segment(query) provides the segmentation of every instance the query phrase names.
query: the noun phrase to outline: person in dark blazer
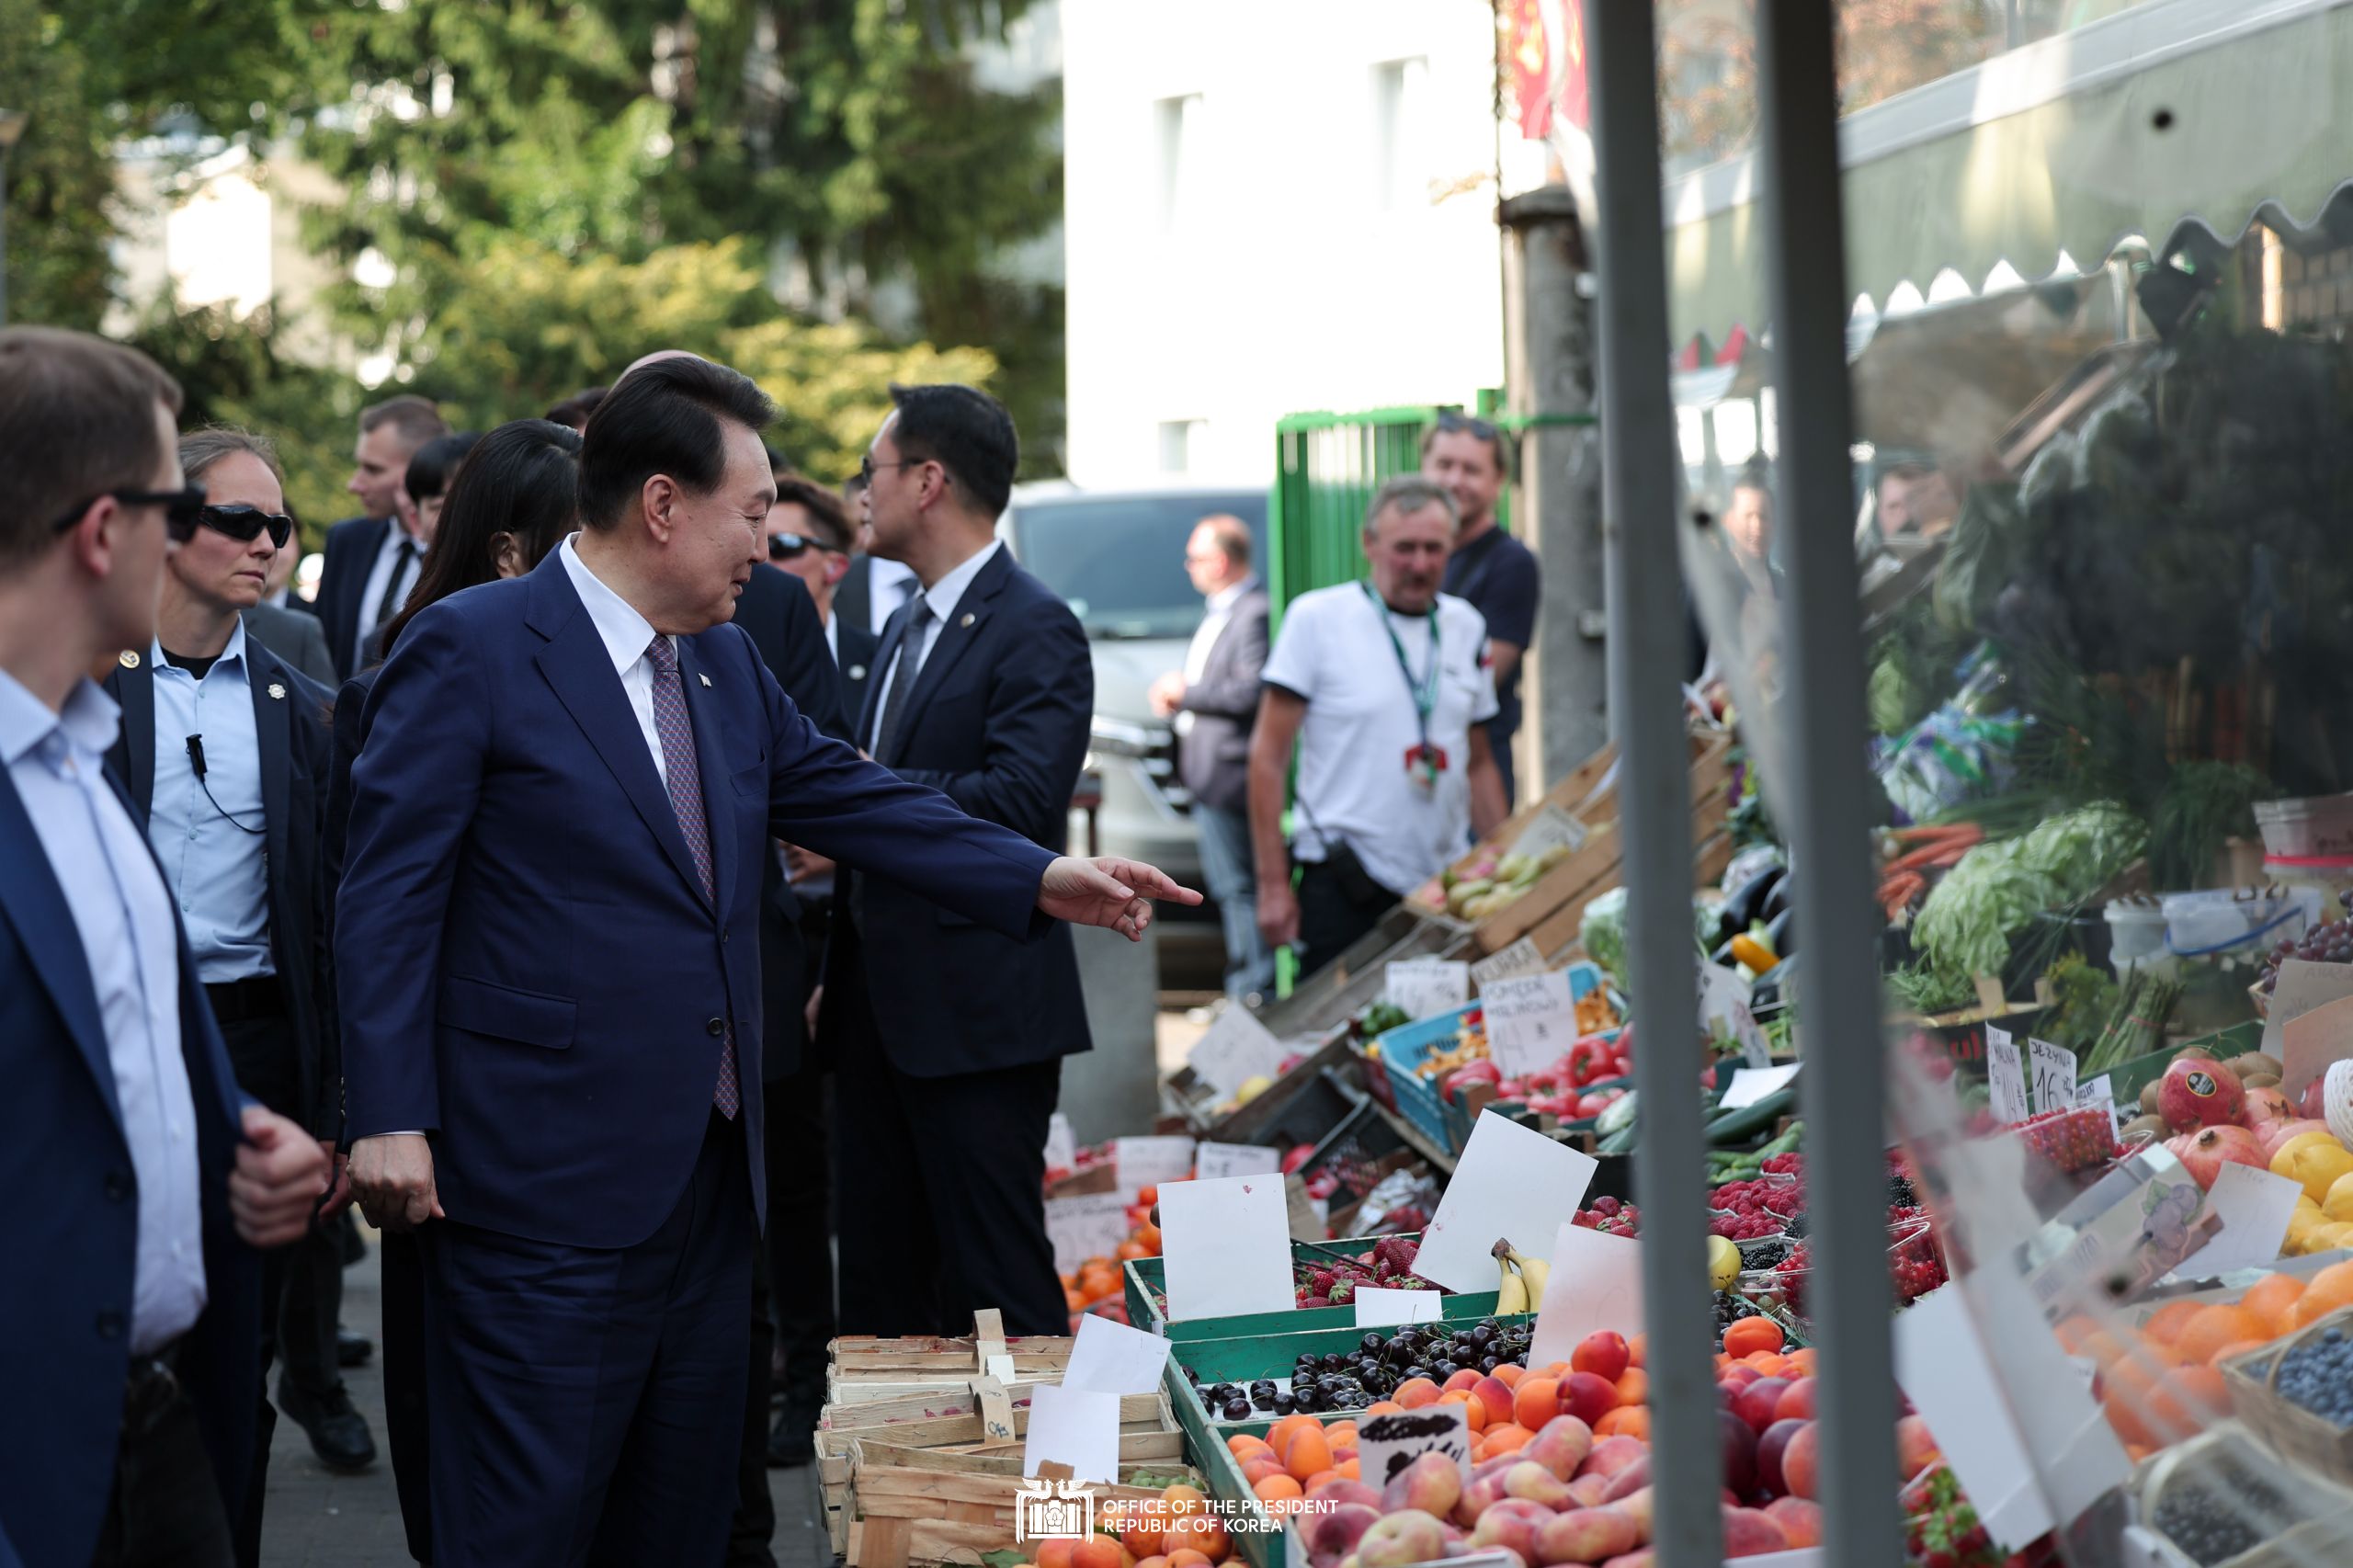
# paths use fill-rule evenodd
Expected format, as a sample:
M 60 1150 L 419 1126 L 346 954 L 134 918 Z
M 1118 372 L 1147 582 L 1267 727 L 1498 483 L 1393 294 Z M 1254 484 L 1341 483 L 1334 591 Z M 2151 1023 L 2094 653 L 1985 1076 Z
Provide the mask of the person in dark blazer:
M 1261 695 L 1260 676 L 1268 648 L 1269 598 L 1251 572 L 1252 535 L 1241 519 L 1221 515 L 1201 520 L 1188 540 L 1185 562 L 1193 585 L 1206 601 L 1204 619 L 1190 642 L 1184 669 L 1162 676 L 1149 693 L 1156 713 L 1173 720 L 1179 739 L 1178 773 L 1191 798 L 1190 814 L 1198 831 L 1206 887 L 1219 909 L 1226 949 L 1225 989 L 1233 1001 L 1273 994 L 1274 959 L 1256 926 L 1254 865 L 1247 810 L 1247 764 L 1251 733 Z
M 273 452 L 261 439 L 238 430 L 206 428 L 181 438 L 182 470 L 208 496 L 199 528 L 166 565 L 154 636 L 147 650 L 124 649 L 104 685 L 123 713 L 121 733 L 108 756 L 158 856 L 188 931 L 198 970 L 241 1085 L 268 1107 L 306 1127 L 331 1158 L 340 1135 L 341 1095 L 319 842 L 329 757 L 328 694 L 245 634 L 241 614 L 260 593 L 279 540 L 291 540 Z M 309 1311 L 320 1273 L 340 1292 L 341 1256 L 332 1233 L 317 1230 L 265 1260 L 260 1344 L 263 1380 L 248 1495 L 236 1529 L 240 1562 L 257 1563 L 270 1437 L 277 1422 L 265 1382 L 272 1359 L 284 1358 L 278 1403 L 304 1427 L 322 1463 L 350 1471 L 373 1462 L 374 1442 L 335 1369 L 333 1318 Z M 301 1332 L 312 1341 L 298 1357 L 289 1340 Z
M 332 691 L 337 683 L 336 672 L 322 624 L 314 613 L 276 606 L 264 601 L 246 608 L 242 616 L 247 634 L 324 690 Z M 291 540 L 281 554 L 293 552 L 300 546 Z
M 104 766 L 121 716 L 90 672 L 154 638 L 159 577 L 176 540 L 194 533 L 203 496 L 184 485 L 173 436 L 180 390 L 142 354 L 77 333 L 19 326 L 0 334 L 0 1175 L 13 1199 L 0 1210 L 0 1254 L 11 1261 L 0 1317 L 0 1563 L 111 1565 L 160 1561 L 217 1568 L 234 1561 L 230 1524 L 245 1499 L 261 1328 L 256 1249 L 302 1235 L 326 1187 L 329 1163 L 314 1139 L 240 1091 L 163 873 L 117 777 Z
M 772 484 L 758 434 L 775 410 L 747 377 L 688 355 L 669 355 L 628 369 L 588 421 L 579 485 L 583 528 L 528 575 L 442 598 L 406 621 L 367 702 L 336 916 L 353 1193 L 380 1225 L 418 1229 L 424 1267 L 433 1541 L 436 1568 L 609 1561 L 710 1562 L 722 1556 L 736 1494 L 753 1255 L 765 1199 L 762 1009 L 757 903 L 775 838 L 804 843 L 1008 935 L 1042 935 L 1055 917 L 1087 919 L 1140 938 L 1155 896 L 1196 900 L 1147 866 L 1060 858 L 862 758 L 799 714 L 730 617 L 754 566 Z
M 409 604 L 386 629 L 394 642 L 406 620 L 431 604 L 475 585 L 522 575 L 539 563 L 576 525 L 578 433 L 555 422 L 521 419 L 490 432 L 447 494 L 437 535 L 440 544 Z M 432 1561 L 428 1443 L 424 1361 L 423 1266 L 414 1232 L 386 1231 L 380 1240 L 386 1437 L 408 1551 L 419 1563 Z M 330 908 L 342 880 L 350 813 L 352 768 L 364 746 L 366 702 L 381 667 L 378 664 L 344 683 L 335 700 L 333 750 L 324 840 Z
M 1067 1312 L 1042 1220 L 1043 1149 L 1059 1091 L 1061 1057 L 1091 1049 L 1069 932 L 1025 944 L 916 891 L 854 875 L 836 904 L 820 1023 L 836 1065 L 841 1321 L 885 1335 L 949 1332 L 993 1306 L 1014 1334 L 1067 1333 Z M 1075 616 L 993 537 L 1018 460 L 1014 425 L 999 403 L 970 387 L 892 387 L 896 408 L 870 446 L 865 465 L 872 548 L 910 565 L 922 586 L 884 632 L 857 733 L 881 765 L 1057 854 L 1066 840 L 1069 806 L 1087 744 L 1094 686 L 1086 642 Z
M 324 629 L 338 676 L 347 677 L 367 665 L 367 640 L 397 612 L 418 580 L 433 538 L 428 525 L 404 498 L 403 483 L 408 461 L 428 441 L 449 431 L 431 401 L 404 393 L 361 410 L 354 472 L 346 488 L 361 500 L 363 515 L 335 523 L 327 532 L 315 611 Z

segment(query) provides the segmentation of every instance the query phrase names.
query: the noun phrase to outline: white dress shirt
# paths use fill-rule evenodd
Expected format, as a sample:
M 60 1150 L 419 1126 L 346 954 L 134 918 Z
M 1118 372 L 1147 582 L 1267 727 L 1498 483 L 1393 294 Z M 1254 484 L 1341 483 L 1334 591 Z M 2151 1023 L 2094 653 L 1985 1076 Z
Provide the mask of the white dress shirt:
M 403 597 L 395 604 L 395 611 L 420 578 L 426 549 L 394 517 L 391 521 L 367 580 L 358 608 L 358 640 L 363 662 L 376 632 L 390 617 L 379 619 L 377 612 L 398 568 Z M 405 564 L 401 564 L 401 546 L 409 545 L 412 551 Z
M 666 786 L 666 763 L 654 714 L 653 699 L 654 667 L 645 653 L 656 631 L 644 617 L 591 571 L 577 553 L 577 532 L 566 538 L 561 548 L 563 564 L 608 650 L 658 773 Z
M 1002 547 L 1002 540 L 992 540 L 984 548 L 945 574 L 922 594 L 931 608 L 931 618 L 913 653 L 915 667 L 918 673 L 973 579 Z M 868 743 L 870 749 L 874 738 L 881 735 L 899 663 L 910 651 L 904 641 L 888 666 L 881 672 L 881 684 L 876 704 L 875 720 Z
M 216 984 L 275 973 L 269 927 L 265 833 L 266 823 L 256 722 L 245 660 L 246 634 L 241 619 L 226 646 L 199 682 L 190 671 L 167 663 L 159 641 L 150 645 L 155 747 L 148 835 L 179 909 L 201 983 Z M 207 771 L 199 780 L 187 747 L 189 735 L 200 736 Z
M 1204 616 L 1189 644 L 1182 673 L 1186 687 L 1190 687 L 1200 682 L 1214 646 L 1231 622 L 1233 608 L 1240 598 L 1257 584 L 1255 576 L 1246 575 L 1240 581 L 1208 596 Z M 1190 733 L 1196 715 L 1187 710 L 1175 715 L 1173 729 L 1179 737 Z
M 892 615 L 917 591 L 915 570 L 902 562 L 870 556 L 866 559 L 869 575 L 870 631 L 879 638 Z
M 150 1353 L 192 1328 L 206 1303 L 195 1110 L 183 1048 L 176 936 L 165 886 L 138 827 L 102 775 L 103 757 L 119 732 L 119 708 L 86 678 L 76 683 L 61 713 L 53 713 L 11 676 L 0 670 L 0 758 L 22 802 L 73 918 L 97 1003 L 139 1200 L 130 1346 L 134 1354 Z
M 824 638 L 829 653 L 835 660 L 838 667 L 840 658 L 837 630 L 839 619 L 836 614 L 829 613 L 824 619 L 823 626 Z

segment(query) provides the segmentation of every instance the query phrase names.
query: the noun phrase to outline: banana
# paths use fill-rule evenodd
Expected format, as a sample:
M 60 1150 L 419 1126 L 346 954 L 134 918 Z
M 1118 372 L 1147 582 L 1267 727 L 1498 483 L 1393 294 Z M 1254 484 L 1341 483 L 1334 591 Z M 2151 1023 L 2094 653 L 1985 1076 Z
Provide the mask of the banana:
M 1496 1311 L 1498 1316 L 1513 1313 L 1524 1313 L 1531 1310 L 1528 1283 L 1515 1266 L 1516 1260 L 1507 1242 L 1499 1240 L 1491 1252 L 1498 1263 L 1500 1276 Z
M 1526 1311 L 1533 1312 L 1540 1308 L 1549 1281 L 1549 1264 L 1515 1250 L 1511 1255 L 1513 1263 L 1519 1268 L 1526 1287 L 1528 1301 Z

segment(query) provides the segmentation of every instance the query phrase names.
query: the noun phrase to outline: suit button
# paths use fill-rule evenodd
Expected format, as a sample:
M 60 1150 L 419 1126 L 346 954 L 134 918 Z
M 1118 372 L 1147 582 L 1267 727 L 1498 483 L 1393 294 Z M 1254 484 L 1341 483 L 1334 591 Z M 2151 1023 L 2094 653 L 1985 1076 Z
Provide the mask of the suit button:
M 715 1017 L 708 1020 L 706 1028 L 709 1035 L 714 1038 L 723 1037 L 726 1027 L 723 1018 Z
M 104 1183 L 104 1192 L 108 1200 L 116 1202 L 125 1201 L 131 1196 L 132 1185 L 128 1174 L 117 1170 L 107 1173 Z
M 124 1313 L 111 1310 L 102 1310 L 97 1314 L 96 1324 L 97 1331 L 101 1338 L 112 1340 L 122 1337 L 125 1327 Z

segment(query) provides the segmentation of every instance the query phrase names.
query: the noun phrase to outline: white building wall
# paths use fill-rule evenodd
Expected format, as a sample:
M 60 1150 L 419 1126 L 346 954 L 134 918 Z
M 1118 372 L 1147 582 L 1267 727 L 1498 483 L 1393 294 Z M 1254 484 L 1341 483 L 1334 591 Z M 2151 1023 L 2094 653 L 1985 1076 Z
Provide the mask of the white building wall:
M 1195 479 L 1255 483 L 1272 478 L 1275 421 L 1287 413 L 1469 400 L 1504 379 L 1499 233 L 1495 223 L 1494 14 L 1482 0 L 1063 0 L 1070 477 L 1087 486 L 1151 481 L 1182 468 Z

